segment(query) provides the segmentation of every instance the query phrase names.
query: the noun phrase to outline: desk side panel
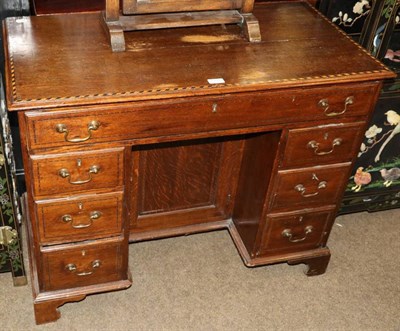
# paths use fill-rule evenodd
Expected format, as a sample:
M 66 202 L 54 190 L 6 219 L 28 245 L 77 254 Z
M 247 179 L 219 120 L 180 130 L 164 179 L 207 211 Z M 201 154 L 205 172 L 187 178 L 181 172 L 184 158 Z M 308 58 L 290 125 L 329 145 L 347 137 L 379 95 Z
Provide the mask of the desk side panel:
M 281 135 L 281 131 L 276 131 L 250 136 L 246 139 L 243 158 L 241 166 L 236 198 L 235 206 L 233 214 L 233 222 L 244 244 L 250 255 L 253 255 L 254 246 L 266 200 L 266 196 L 273 171 Z

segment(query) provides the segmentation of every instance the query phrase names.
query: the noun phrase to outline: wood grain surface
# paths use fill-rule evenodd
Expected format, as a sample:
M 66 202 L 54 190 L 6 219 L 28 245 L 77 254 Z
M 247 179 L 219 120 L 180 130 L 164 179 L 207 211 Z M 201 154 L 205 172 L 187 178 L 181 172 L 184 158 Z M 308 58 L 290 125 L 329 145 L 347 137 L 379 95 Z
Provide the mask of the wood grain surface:
M 241 36 L 239 27 L 232 25 L 185 29 L 168 29 L 161 33 L 149 31 L 126 33 L 127 52 L 113 54 L 101 25 L 100 13 L 88 15 L 77 14 L 19 18 L 7 18 L 5 25 L 7 57 L 8 106 L 10 110 L 40 107 L 59 107 L 62 100 L 63 106 L 77 104 L 96 104 L 113 102 L 188 96 L 240 91 L 278 88 L 284 86 L 302 86 L 357 80 L 379 79 L 393 77 L 392 73 L 370 56 L 360 47 L 343 34 L 305 2 L 294 2 L 285 4 L 273 3 L 259 5 L 255 11 L 261 22 L 262 43 L 249 43 Z M 226 83 L 213 85 L 207 81 L 213 78 L 222 78 Z M 327 61 L 335 55 L 335 66 L 327 66 Z M 353 61 L 354 57 L 363 60 Z M 74 31 L 86 31 L 81 34 Z

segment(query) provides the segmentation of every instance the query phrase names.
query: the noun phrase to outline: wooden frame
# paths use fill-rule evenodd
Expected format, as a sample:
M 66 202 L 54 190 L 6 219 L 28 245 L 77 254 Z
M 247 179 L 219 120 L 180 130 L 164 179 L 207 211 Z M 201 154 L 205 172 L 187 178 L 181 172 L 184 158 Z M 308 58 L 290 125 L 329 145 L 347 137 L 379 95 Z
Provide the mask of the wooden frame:
M 252 13 L 254 5 L 254 0 L 209 0 L 205 1 L 189 0 L 181 0 L 177 1 L 169 0 L 121 0 L 106 0 L 106 6 L 103 16 L 105 29 L 109 36 L 111 47 L 114 52 L 125 51 L 125 44 L 124 31 L 128 31 L 182 27 L 224 24 L 240 24 L 246 37 L 251 42 L 257 42 L 261 41 L 260 31 L 258 21 Z

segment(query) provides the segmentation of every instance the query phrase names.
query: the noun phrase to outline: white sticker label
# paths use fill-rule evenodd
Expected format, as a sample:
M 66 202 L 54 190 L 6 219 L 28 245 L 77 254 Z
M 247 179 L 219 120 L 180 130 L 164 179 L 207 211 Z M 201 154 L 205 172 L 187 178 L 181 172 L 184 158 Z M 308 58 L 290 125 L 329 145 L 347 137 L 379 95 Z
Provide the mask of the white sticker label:
M 223 78 L 212 78 L 214 79 L 209 79 L 207 80 L 209 84 L 225 84 L 225 82 Z

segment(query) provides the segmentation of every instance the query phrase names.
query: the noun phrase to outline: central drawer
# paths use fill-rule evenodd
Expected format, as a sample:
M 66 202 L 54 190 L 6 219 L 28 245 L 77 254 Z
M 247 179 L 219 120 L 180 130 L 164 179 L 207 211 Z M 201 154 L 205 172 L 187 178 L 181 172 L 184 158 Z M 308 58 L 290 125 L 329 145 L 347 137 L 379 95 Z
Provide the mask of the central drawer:
M 185 98 L 169 100 L 162 102 L 141 102 L 109 106 L 105 105 L 100 108 L 88 107 L 84 109 L 74 108 L 67 110 L 52 112 L 28 112 L 24 113 L 27 124 L 29 149 L 52 147 L 82 145 L 97 142 L 138 139 L 143 138 L 245 128 L 267 125 L 314 120 L 326 120 L 334 118 L 342 119 L 350 117 L 363 116 L 367 114 L 374 100 L 375 93 L 378 86 L 375 82 L 366 84 L 348 85 L 333 87 L 318 87 L 306 89 L 296 89 L 234 94 L 217 96 Z

